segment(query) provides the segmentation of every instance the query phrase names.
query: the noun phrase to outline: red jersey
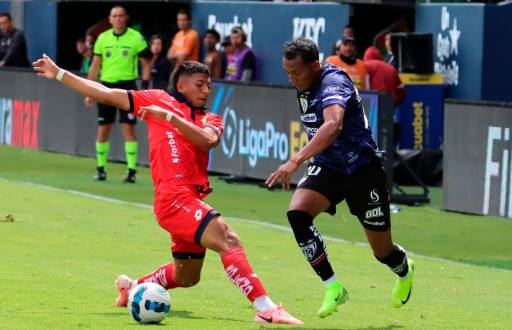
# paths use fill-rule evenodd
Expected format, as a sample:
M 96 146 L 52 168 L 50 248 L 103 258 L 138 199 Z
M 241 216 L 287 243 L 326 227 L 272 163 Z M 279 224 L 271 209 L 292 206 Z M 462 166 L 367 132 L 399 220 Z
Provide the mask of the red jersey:
M 196 147 L 169 122 L 147 114 L 143 119 L 147 122 L 148 130 L 150 169 L 155 191 L 155 196 L 161 193 L 173 192 L 177 186 L 194 186 L 202 193 L 207 193 L 211 191 L 208 178 L 207 170 L 209 158 L 209 152 Z M 201 128 L 209 126 L 217 133 L 220 139 L 223 132 L 223 124 L 220 116 L 207 111 L 197 110 L 192 110 L 187 104 L 179 102 L 173 97 L 163 90 L 144 90 L 140 91 L 129 91 L 130 104 L 134 114 L 140 117 L 140 107 L 155 105 L 170 111 L 176 116 L 183 118 Z

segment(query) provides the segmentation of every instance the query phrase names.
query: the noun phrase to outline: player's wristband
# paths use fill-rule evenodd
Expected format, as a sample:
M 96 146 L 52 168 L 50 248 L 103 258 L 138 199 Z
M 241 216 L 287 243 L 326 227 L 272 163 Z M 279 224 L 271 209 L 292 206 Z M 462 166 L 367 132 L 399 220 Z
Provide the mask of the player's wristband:
M 172 119 L 174 115 L 172 112 L 167 112 L 165 119 L 166 121 L 171 122 Z
M 60 82 L 62 79 L 66 71 L 64 69 L 60 69 L 57 75 L 56 76 L 56 80 L 58 80 Z
M 148 80 L 142 80 L 141 84 L 141 88 L 144 89 L 148 89 L 149 87 L 150 81 Z

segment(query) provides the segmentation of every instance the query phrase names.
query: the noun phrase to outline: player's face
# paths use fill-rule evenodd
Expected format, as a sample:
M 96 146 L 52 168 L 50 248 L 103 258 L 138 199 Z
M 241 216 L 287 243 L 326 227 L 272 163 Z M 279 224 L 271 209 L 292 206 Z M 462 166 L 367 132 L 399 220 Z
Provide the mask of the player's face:
M 83 54 L 86 50 L 85 43 L 84 41 L 77 41 L 76 44 L 76 49 L 79 54 Z
M 242 46 L 243 44 L 243 38 L 241 34 L 239 33 L 232 33 L 230 36 L 232 46 L 235 48 L 238 48 Z
M 206 48 L 210 50 L 211 49 L 215 48 L 216 42 L 217 44 L 217 39 L 211 34 L 206 34 L 204 38 L 204 44 Z
M 289 81 L 297 90 L 301 91 L 305 91 L 311 89 L 321 69 L 321 64 L 317 61 L 310 63 L 304 63 L 300 56 L 296 56 L 294 59 L 290 60 L 283 58 L 283 67 L 289 79 Z
M 177 24 L 179 29 L 182 30 L 186 30 L 190 28 L 190 21 L 187 15 L 185 14 L 178 14 L 177 17 Z
M 86 47 L 88 50 L 92 50 L 94 43 L 94 37 L 90 34 L 86 36 L 85 43 Z
M 116 29 L 121 30 L 125 28 L 127 24 L 128 20 L 128 16 L 125 10 L 125 9 L 118 7 L 112 9 L 109 17 L 109 21 L 113 28 Z
M 356 48 L 353 42 L 345 42 L 340 45 L 340 53 L 344 56 L 348 57 L 352 57 L 356 56 Z
M 0 17 L 0 29 L 4 34 L 9 33 L 12 29 L 12 23 L 10 19 L 8 17 L 4 16 L 2 17 Z
M 162 41 L 162 40 L 157 38 L 151 41 L 150 49 L 152 54 L 155 55 L 161 54 L 163 46 Z
M 177 86 L 178 91 L 185 96 L 188 101 L 195 107 L 201 108 L 205 106 L 210 92 L 210 77 L 206 74 L 200 73 L 196 73 L 191 75 L 186 75 L 180 76 Z

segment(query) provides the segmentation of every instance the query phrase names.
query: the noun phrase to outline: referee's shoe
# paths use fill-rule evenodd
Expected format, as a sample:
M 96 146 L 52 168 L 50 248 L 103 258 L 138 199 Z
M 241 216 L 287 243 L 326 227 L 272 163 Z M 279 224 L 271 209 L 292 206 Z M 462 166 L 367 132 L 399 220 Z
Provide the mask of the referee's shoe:
M 136 183 L 136 170 L 132 169 L 128 169 L 128 171 L 127 175 L 123 181 L 125 183 Z

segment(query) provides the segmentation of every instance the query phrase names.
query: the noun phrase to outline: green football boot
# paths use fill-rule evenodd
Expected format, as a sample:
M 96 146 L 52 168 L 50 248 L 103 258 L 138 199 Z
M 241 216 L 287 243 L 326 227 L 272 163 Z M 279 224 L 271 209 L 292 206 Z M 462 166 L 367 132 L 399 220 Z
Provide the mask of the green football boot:
M 340 282 L 336 281 L 336 282 L 332 283 L 325 288 L 325 295 L 323 300 L 322 305 L 318 311 L 319 318 L 324 318 L 337 311 L 337 306 L 343 304 L 347 302 L 349 298 L 348 292 Z
M 399 277 L 396 281 L 396 283 L 392 293 L 392 303 L 394 308 L 400 308 L 406 304 L 409 300 L 411 296 L 412 292 L 414 272 L 414 262 L 410 259 L 408 259 L 408 266 L 409 270 L 407 274 L 403 279 Z

